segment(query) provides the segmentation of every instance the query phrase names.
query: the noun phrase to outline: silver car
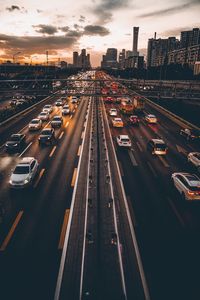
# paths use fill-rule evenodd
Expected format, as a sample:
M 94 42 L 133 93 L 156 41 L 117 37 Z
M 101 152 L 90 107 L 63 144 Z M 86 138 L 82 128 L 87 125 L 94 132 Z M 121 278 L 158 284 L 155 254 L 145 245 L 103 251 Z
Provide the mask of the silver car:
M 188 157 L 188 162 L 192 164 L 193 166 L 197 167 L 197 168 L 200 172 L 200 153 L 198 152 L 191 152 L 190 154 L 189 152 L 187 159 Z
M 200 200 L 200 180 L 198 176 L 194 174 L 179 172 L 181 173 L 173 173 L 172 175 L 172 179 L 175 187 L 181 195 L 183 199 L 188 200 Z
M 43 111 L 38 115 L 38 119 L 43 120 L 41 121 L 45 121 L 49 120 L 49 113 L 47 111 Z
M 22 159 L 20 163 L 18 163 L 13 172 L 11 175 L 9 183 L 12 188 L 24 188 L 31 185 L 37 173 L 39 164 L 38 165 L 38 161 L 33 157 L 26 157 Z
M 33 119 L 29 124 L 29 130 L 32 131 L 41 129 L 42 125 L 42 121 L 40 119 L 36 118 L 37 119 Z

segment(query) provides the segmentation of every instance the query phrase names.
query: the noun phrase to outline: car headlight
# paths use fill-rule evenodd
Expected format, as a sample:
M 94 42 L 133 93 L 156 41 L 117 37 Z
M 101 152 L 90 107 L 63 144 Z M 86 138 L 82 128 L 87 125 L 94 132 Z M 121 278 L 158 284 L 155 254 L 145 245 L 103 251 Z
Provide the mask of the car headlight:
M 24 184 L 25 184 L 29 183 L 30 179 L 28 179 L 28 178 L 24 180 Z
M 51 137 L 47 137 L 48 141 L 50 138 Z
M 14 147 L 18 146 L 18 144 L 13 144 Z

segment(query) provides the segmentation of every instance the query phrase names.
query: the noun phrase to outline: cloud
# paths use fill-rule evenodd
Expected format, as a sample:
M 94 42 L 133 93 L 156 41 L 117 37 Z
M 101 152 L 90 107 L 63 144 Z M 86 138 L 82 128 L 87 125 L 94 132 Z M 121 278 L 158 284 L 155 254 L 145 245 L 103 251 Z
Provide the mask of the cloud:
M 83 29 L 83 27 L 77 24 L 75 24 L 73 25 L 76 30 L 80 30 L 82 27 Z
M 46 50 L 52 51 L 56 51 L 61 49 L 65 49 L 72 50 L 77 43 L 78 43 L 79 35 L 78 37 L 71 34 L 67 35 L 57 36 L 13 36 L 2 34 L 0 34 L 0 48 L 8 54 L 11 54 L 15 52 L 19 51 L 24 55 L 30 55 L 34 53 L 37 54 L 44 54 Z
M 36 13 L 42 13 L 44 11 L 40 9 L 35 10 L 38 12 Z
M 86 17 L 81 15 L 80 14 L 79 22 L 85 22 Z
M 90 36 L 94 35 L 98 35 L 103 36 L 109 35 L 110 31 L 106 28 L 104 26 L 96 25 L 88 25 L 84 27 L 84 31 L 83 34 L 86 35 Z
M 44 34 L 53 35 L 56 33 L 57 33 L 57 27 L 50 25 L 40 24 L 38 25 L 34 25 L 31 27 L 36 28 L 36 32 Z
M 182 4 L 171 7 L 164 9 L 151 12 L 140 15 L 139 17 L 142 18 L 154 17 L 173 14 L 189 8 L 196 5 L 200 5 L 200 0 L 190 0 L 190 1 L 183 3 Z
M 7 11 L 12 12 L 16 10 L 20 11 L 20 7 L 16 5 L 12 5 L 11 7 L 6 7 L 6 9 Z
M 69 26 L 62 26 L 64 27 L 59 27 L 57 28 L 63 32 L 68 32 L 70 28 Z
M 111 21 L 113 13 L 116 10 L 126 8 L 128 7 L 131 1 L 132 0 L 102 0 L 95 6 L 97 7 L 92 8 L 92 12 L 96 15 L 98 19 L 98 23 L 103 24 L 105 24 Z M 95 5 L 95 2 L 94 3 Z

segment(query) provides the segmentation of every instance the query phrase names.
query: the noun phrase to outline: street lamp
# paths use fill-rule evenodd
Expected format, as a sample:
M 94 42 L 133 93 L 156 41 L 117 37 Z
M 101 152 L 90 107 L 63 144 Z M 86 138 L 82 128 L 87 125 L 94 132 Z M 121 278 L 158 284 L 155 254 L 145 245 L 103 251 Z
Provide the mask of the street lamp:
M 15 62 L 15 56 L 16 56 L 22 52 L 17 52 L 13 54 L 13 65 Z

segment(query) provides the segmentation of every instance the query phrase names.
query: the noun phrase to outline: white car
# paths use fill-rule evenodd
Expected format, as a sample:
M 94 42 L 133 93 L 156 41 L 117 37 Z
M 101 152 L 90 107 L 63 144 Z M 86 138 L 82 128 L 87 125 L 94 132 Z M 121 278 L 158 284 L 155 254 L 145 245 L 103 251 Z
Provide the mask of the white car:
M 145 118 L 146 122 L 152 124 L 156 124 L 157 123 L 157 119 L 155 115 L 151 114 L 149 114 L 145 116 Z
M 38 115 L 38 119 L 43 120 L 41 121 L 45 121 L 49 120 L 49 113 L 47 111 L 43 111 Z
M 128 135 L 120 135 L 118 136 L 117 136 L 116 140 L 119 147 L 123 147 L 130 148 L 131 146 L 131 141 Z
M 12 188 L 23 188 L 28 186 L 32 184 L 33 180 L 35 177 L 37 173 L 39 164 L 38 165 L 38 161 L 33 157 L 25 157 L 18 163 L 13 172 L 11 175 L 9 183 Z
M 200 152 L 191 152 L 190 154 L 189 152 L 187 159 L 188 157 L 188 162 L 192 164 L 193 166 L 197 167 L 200 172 Z
M 200 200 L 200 181 L 199 177 L 194 174 L 179 172 L 181 173 L 173 173 L 172 175 L 172 179 L 175 187 L 179 192 L 184 200 Z
M 31 131 L 38 130 L 42 128 L 42 121 L 38 118 L 34 119 L 29 123 L 29 130 Z
M 163 140 L 161 139 L 151 139 L 147 144 L 147 148 L 151 153 L 152 155 L 156 154 L 157 155 L 165 155 L 167 154 L 167 150 L 168 150 L 167 146 Z
M 76 96 L 72 96 L 71 103 L 73 104 L 78 103 L 78 98 Z
M 62 111 L 62 115 L 66 115 L 70 114 L 70 109 L 68 104 L 66 104 L 65 106 L 64 104 Z
M 112 116 L 117 116 L 117 109 L 113 108 L 112 107 L 109 111 L 109 115 Z
M 43 107 L 43 111 L 46 110 L 48 110 L 50 114 L 52 111 L 53 113 L 53 106 L 49 104 L 48 104 Z
M 113 117 L 112 122 L 113 127 L 117 127 L 122 128 L 124 126 L 123 122 L 121 118 L 114 118 Z

